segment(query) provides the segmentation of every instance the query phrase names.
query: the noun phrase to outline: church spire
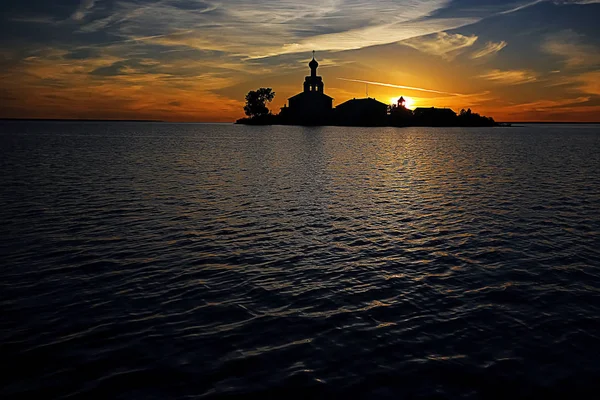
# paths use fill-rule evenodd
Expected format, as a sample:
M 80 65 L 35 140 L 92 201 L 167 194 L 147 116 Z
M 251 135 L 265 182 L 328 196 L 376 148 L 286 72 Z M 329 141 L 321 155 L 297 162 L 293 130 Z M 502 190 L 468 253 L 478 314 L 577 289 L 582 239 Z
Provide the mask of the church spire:
M 322 79 L 320 76 L 317 76 L 317 69 L 319 65 L 315 58 L 315 51 L 313 51 L 313 59 L 309 62 L 309 66 L 311 70 L 311 74 L 305 78 L 304 87 L 304 92 L 316 92 L 323 93 L 323 87 L 324 87 Z
M 319 65 L 319 64 L 315 59 L 315 52 L 313 49 L 313 57 L 311 61 L 309 62 L 309 66 L 311 70 L 311 76 L 316 77 L 317 75 L 317 69 Z

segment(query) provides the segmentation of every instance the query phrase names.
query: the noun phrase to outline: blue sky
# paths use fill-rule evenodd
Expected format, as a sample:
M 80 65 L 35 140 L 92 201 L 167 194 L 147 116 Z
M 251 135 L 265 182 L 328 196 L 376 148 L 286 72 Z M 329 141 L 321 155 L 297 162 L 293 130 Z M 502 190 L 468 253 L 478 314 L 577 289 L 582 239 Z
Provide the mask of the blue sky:
M 230 121 L 240 116 L 244 92 L 262 86 L 273 87 L 277 94 L 274 109 L 282 105 L 286 98 L 299 91 L 313 50 L 317 51 L 326 90 L 339 103 L 349 98 L 364 95 L 364 86 L 341 78 L 431 89 L 460 95 L 444 95 L 372 85 L 368 93 L 386 102 L 401 95 L 412 98 L 414 105 L 469 107 L 502 120 L 600 120 L 600 1 L 500 1 L 448 0 L 364 1 L 360 0 L 280 1 L 210 1 L 174 0 L 149 1 L 81 0 L 4 0 L 0 6 L 0 117 L 75 118 L 130 118 L 211 121 Z

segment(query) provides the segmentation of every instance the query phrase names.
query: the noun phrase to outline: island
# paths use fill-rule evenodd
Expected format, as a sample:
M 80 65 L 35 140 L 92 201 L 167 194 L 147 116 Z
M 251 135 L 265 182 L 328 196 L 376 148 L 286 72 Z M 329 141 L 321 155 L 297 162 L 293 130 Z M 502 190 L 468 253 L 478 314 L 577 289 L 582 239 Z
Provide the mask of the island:
M 447 127 L 470 127 L 499 126 L 493 118 L 482 116 L 469 110 L 461 110 L 458 114 L 449 108 L 422 107 L 411 110 L 406 108 L 404 98 L 400 97 L 397 104 L 389 105 L 372 98 L 354 98 L 338 105 L 333 108 L 333 98 L 325 94 L 323 78 L 317 75 L 317 71 L 319 64 L 315 58 L 313 50 L 313 58 L 309 63 L 310 75 L 305 77 L 303 85 L 303 91 L 289 98 L 287 103 L 281 109 L 279 114 L 272 114 L 265 105 L 272 100 L 275 94 L 271 88 L 261 88 L 256 91 L 250 91 L 247 95 L 244 110 L 248 117 L 237 120 L 236 124 L 261 125 L 294 125 L 317 126 L 392 126 L 397 127 L 420 126 Z

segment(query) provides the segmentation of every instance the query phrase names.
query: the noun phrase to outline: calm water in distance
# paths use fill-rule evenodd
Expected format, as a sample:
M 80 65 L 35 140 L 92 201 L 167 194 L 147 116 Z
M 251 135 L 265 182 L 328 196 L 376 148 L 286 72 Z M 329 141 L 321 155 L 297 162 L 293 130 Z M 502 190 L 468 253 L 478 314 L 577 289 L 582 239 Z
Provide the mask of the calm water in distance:
M 580 398 L 600 386 L 600 125 L 533 125 L 509 128 L 320 128 L 146 123 L 0 122 L 0 349 L 3 371 L 0 378 L 0 398 L 186 398 L 232 396 L 352 398 L 513 398 L 546 395 Z

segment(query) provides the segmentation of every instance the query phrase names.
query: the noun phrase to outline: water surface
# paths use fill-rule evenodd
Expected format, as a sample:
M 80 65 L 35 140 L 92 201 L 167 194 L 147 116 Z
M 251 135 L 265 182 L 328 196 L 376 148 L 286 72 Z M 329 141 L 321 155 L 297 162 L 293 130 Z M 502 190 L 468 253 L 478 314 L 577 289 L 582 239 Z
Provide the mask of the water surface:
M 577 396 L 599 388 L 600 320 L 600 128 L 594 125 L 499 128 L 318 128 L 146 123 L 0 122 L 0 351 L 3 361 L 1 397 L 188 398 L 235 395 L 384 398 L 478 398 L 550 395 Z

